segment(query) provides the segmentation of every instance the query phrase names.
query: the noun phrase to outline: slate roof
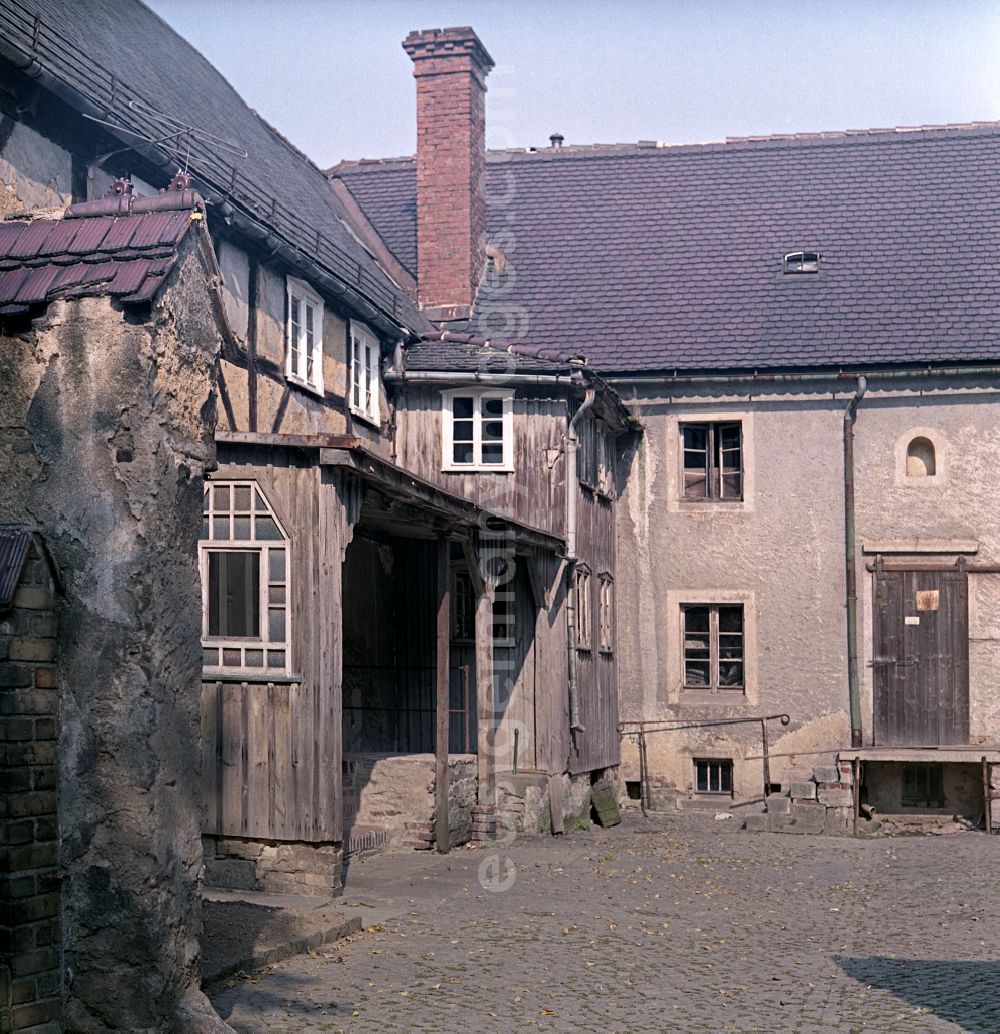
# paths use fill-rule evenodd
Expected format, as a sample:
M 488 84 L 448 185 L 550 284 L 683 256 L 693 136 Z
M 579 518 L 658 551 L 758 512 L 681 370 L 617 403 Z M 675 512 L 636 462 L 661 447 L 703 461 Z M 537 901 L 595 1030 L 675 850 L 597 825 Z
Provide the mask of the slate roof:
M 192 217 L 203 217 L 188 204 L 179 210 L 137 212 L 133 214 L 102 214 L 120 204 L 117 199 L 104 199 L 104 210 L 98 201 L 70 207 L 63 219 L 6 220 L 0 224 L 0 314 L 23 312 L 30 306 L 59 298 L 76 298 L 91 295 L 112 295 L 125 304 L 151 301 L 176 262 L 177 246 L 192 224 Z M 134 208 L 142 207 L 143 199 L 134 201 Z M 147 199 L 158 204 L 161 198 Z M 99 214 L 87 214 L 95 209 Z
M 14 44 L 27 58 L 87 99 L 107 120 L 153 139 L 162 139 L 172 131 L 156 114 L 166 115 L 245 148 L 249 156 L 243 159 L 210 142 L 186 135 L 159 143 L 159 150 L 181 165 L 189 155 L 196 188 L 209 200 L 225 195 L 234 206 L 271 230 L 299 254 L 314 261 L 369 300 L 398 323 L 419 331 L 430 328 L 407 294 L 394 285 L 348 229 L 345 213 L 321 171 L 254 112 L 210 63 L 146 6 L 135 0 L 10 0 L 0 6 L 0 36 Z M 132 143 L 135 138 L 122 133 L 122 139 Z M 94 127 L 81 117 L 81 127 Z
M 489 154 L 486 188 L 496 197 L 512 197 L 509 205 L 488 205 L 489 232 L 496 240 L 503 229 L 515 283 L 495 304 L 525 310 L 524 340 L 538 346 L 572 347 L 601 372 L 785 369 L 1000 360 L 1000 123 L 963 126 L 790 136 L 692 146 L 620 145 Z M 415 222 L 403 217 L 413 209 L 415 182 L 412 159 L 343 164 L 330 171 L 350 188 L 395 255 L 415 261 Z M 782 273 L 783 254 L 814 249 L 823 257 L 818 275 Z M 477 316 L 489 315 L 492 301 L 480 293 Z

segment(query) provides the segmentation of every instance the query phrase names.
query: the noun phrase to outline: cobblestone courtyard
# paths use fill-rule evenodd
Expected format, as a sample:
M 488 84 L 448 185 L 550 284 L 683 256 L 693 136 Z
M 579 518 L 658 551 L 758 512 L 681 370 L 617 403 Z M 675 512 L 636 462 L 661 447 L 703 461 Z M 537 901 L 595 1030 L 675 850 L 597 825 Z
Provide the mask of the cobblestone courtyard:
M 444 1031 L 584 1030 L 589 1031 L 1000 1032 L 1000 939 L 996 919 L 995 873 L 1000 841 L 977 833 L 864 840 L 740 833 L 701 817 L 641 820 L 637 815 L 615 830 L 578 831 L 563 838 L 521 838 L 506 852 L 517 868 L 512 888 L 499 893 L 482 889 L 478 875 L 488 851 L 462 848 L 445 857 L 425 854 L 372 859 L 351 869 L 345 911 L 364 916 L 366 932 L 216 990 L 213 1000 L 239 1032 L 419 1030 Z

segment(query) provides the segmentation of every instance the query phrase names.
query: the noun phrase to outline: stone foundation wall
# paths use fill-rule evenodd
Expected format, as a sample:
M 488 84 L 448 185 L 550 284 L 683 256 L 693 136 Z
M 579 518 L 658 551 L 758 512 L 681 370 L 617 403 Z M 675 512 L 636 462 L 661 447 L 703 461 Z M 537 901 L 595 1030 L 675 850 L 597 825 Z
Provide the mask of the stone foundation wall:
M 543 773 L 502 773 L 497 779 L 497 814 L 502 830 L 512 830 L 518 833 L 553 833 L 552 826 L 549 783 L 552 778 L 560 783 L 564 817 L 563 830 L 558 832 L 569 832 L 582 822 L 589 822 L 591 810 L 591 787 L 596 782 L 610 783 L 620 798 L 623 788 L 618 767 L 592 773 L 573 775 L 563 774 L 553 777 Z
M 345 836 L 354 828 L 373 828 L 387 831 L 390 849 L 429 849 L 434 845 L 435 759 L 431 754 L 410 755 L 350 754 L 343 761 L 343 788 Z M 468 842 L 472 837 L 477 785 L 477 763 L 474 755 L 460 755 L 449 758 L 449 823 L 450 843 L 453 847 Z
M 787 793 L 769 795 L 766 799 L 766 813 L 747 816 L 744 829 L 751 832 L 771 832 L 803 834 L 851 835 L 853 831 L 853 793 L 854 779 L 851 761 L 839 761 L 830 765 L 815 767 L 811 777 L 790 782 Z
M 205 860 L 205 882 L 212 886 L 240 890 L 332 897 L 341 893 L 344 853 L 341 844 L 285 843 L 236 838 L 207 836 L 203 840 Z
M 58 693 L 55 674 L 56 642 L 55 598 L 48 568 L 36 545 L 32 543 L 12 609 L 0 616 L 0 817 L 0 1030 L 30 1031 L 39 1034 L 55 1034 L 60 1028 L 61 1002 L 57 790 Z

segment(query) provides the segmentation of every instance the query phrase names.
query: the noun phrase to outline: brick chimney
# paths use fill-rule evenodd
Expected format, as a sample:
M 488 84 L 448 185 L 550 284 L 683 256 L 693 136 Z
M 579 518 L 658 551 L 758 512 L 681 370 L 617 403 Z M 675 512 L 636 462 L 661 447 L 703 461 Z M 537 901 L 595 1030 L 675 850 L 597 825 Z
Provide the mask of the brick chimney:
M 494 63 L 475 32 L 469 26 L 411 32 L 402 44 L 413 62 L 417 88 L 417 197 L 418 293 L 420 305 L 433 320 L 454 320 L 469 316 L 485 261 L 485 204 L 483 188 L 485 169 L 485 78 Z

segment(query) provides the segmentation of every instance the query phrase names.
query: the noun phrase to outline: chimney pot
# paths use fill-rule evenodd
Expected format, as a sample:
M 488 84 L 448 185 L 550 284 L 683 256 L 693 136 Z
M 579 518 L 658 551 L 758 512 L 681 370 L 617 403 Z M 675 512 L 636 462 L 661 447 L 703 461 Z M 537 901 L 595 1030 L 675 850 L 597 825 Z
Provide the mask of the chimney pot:
M 551 148 L 559 148 L 563 147 L 564 137 L 562 134 L 556 133 L 549 136 Z

